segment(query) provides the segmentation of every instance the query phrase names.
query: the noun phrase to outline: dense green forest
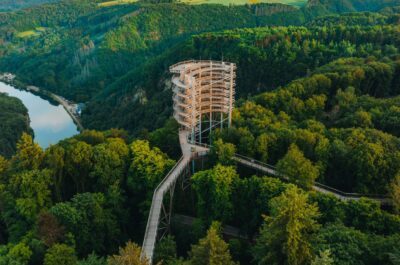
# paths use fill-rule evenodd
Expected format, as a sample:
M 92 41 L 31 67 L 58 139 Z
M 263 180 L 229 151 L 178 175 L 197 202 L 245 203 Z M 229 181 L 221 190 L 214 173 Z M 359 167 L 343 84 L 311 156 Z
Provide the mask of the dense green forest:
M 29 119 L 27 110 L 20 100 L 10 97 L 3 93 L 0 93 L 0 156 L 10 157 L 16 150 L 16 143 L 20 138 L 23 132 L 31 133 L 29 125 Z
M 239 6 L 229 7 L 217 5 L 207 5 L 193 6 L 167 3 L 159 4 L 140 4 L 108 7 L 99 7 L 90 0 L 84 1 L 66 1 L 58 4 L 41 6 L 1 17 L 0 35 L 2 40 L 0 67 L 4 70 L 17 73 L 22 81 L 43 87 L 78 101 L 88 101 L 99 92 L 129 71 L 141 66 L 145 62 L 169 47 L 195 33 L 233 28 L 254 27 L 259 24 L 264 15 L 257 15 L 249 6 Z M 284 17 L 277 8 L 272 14 L 279 14 Z M 274 8 L 276 5 L 267 5 L 265 9 Z
M 400 1 L 396 0 L 383 1 L 367 0 L 342 0 L 338 1 L 324 0 L 310 0 L 307 4 L 309 8 L 313 8 L 319 10 L 319 12 L 323 11 L 343 13 L 345 12 L 366 11 L 372 11 L 376 12 L 388 7 L 398 6 L 400 5 Z
M 318 16 L 337 12 L 328 7 L 335 1 L 312 2 L 300 9 L 280 4 L 264 4 L 240 6 L 200 5 L 193 6 L 171 3 L 160 3 L 154 4 L 143 1 L 138 3 L 101 7 L 97 5 L 99 1 L 88 0 L 80 1 L 73 0 L 38 6 L 17 12 L 0 14 L 0 70 L 16 73 L 23 82 L 45 88 L 79 102 L 87 102 L 95 104 L 103 104 L 101 94 L 110 91 L 118 90 L 119 95 L 114 97 L 118 102 L 130 102 L 137 100 L 141 102 L 152 102 L 153 93 L 141 83 L 148 82 L 140 76 L 144 69 L 160 66 L 155 80 L 162 80 L 169 61 L 163 61 L 163 69 L 157 56 L 172 49 L 179 50 L 176 46 L 181 45 L 194 34 L 229 29 L 257 27 L 272 25 L 302 25 L 311 22 Z M 354 20 L 354 24 L 374 24 L 397 23 L 398 17 L 391 8 L 397 5 L 397 1 L 386 1 L 382 5 L 379 0 L 367 5 L 355 4 L 353 8 L 339 11 L 375 11 L 383 8 L 385 12 L 381 14 L 349 15 L 346 20 Z M 146 124 L 137 124 L 128 119 L 122 123 L 110 124 L 108 120 L 104 123 L 89 112 L 84 120 L 89 127 L 101 129 L 111 126 L 122 126 L 132 132 L 138 132 L 142 128 L 153 129 L 161 126 L 170 112 L 168 110 L 158 116 L 162 117 L 150 127 Z M 215 50 L 211 54 L 199 52 L 175 55 L 179 58 L 183 57 L 220 59 L 225 56 L 224 50 Z M 165 104 L 159 103 L 150 109 L 160 112 L 165 110 Z M 124 85 L 127 78 L 132 79 L 128 88 Z M 133 90 L 138 91 L 132 99 Z
M 129 73 L 103 91 L 94 101 L 89 103 L 88 109 L 83 118 L 90 127 L 104 129 L 111 125 L 138 132 L 144 128 L 152 130 L 160 127 L 171 112 L 171 91 L 167 80 L 169 76 L 167 70 L 169 65 L 177 61 L 192 58 L 203 58 L 220 59 L 222 55 L 227 60 L 235 62 L 238 66 L 237 81 L 237 93 L 239 98 L 265 91 L 274 89 L 295 79 L 311 73 L 314 69 L 331 61 L 343 57 L 364 56 L 373 55 L 380 57 L 396 54 L 399 46 L 399 27 L 396 23 L 379 26 L 361 26 L 305 27 L 277 27 L 237 30 L 193 36 L 190 40 L 167 51 L 143 67 Z
M 237 6 L 177 4 L 170 1 L 145 1 L 101 6 L 96 0 L 66 0 L 0 14 L 0 70 L 16 73 L 21 84 L 33 84 L 79 102 L 87 102 L 82 118 L 85 127 L 91 129 L 43 150 L 34 141 L 29 133 L 27 112 L 20 101 L 0 94 L 0 265 L 104 265 L 149 264 L 145 259 L 140 260 L 140 250 L 154 190 L 180 157 L 178 125 L 172 118 L 171 85 L 168 67 L 177 61 L 189 59 L 223 59 L 237 64 L 236 103 L 231 128 L 212 130 L 210 156 L 191 164 L 190 188 L 177 184 L 172 204 L 174 212 L 169 235 L 158 241 L 155 251 L 155 264 L 178 265 L 234 264 L 321 265 L 400 265 L 400 4 L 398 0 L 310 0 L 302 9 L 275 3 Z M 385 195 L 391 202 L 388 206 L 366 198 L 346 201 L 312 190 L 315 180 L 349 193 Z M 272 178 L 239 166 L 231 158 L 235 152 L 275 166 L 287 179 Z M 236 232 L 227 236 L 226 227 Z M 190 222 L 181 220 L 182 215 L 190 218 Z
M 1 0 L 0 3 L 0 12 L 3 11 L 9 11 L 17 9 L 24 8 L 28 7 L 45 3 L 55 2 L 59 0 Z
M 127 140 L 125 131 L 110 130 L 105 132 L 88 131 L 51 147 L 44 151 L 26 133 L 19 139 L 17 153 L 8 160 L 0 156 L 0 196 L 1 200 L 0 231 L 0 264 L 72 264 L 147 264 L 143 263 L 121 263 L 125 258 L 139 262 L 140 244 L 142 239 L 153 191 L 165 174 L 176 163 L 157 148 L 151 146 L 147 140 Z M 214 259 L 223 260 L 223 264 L 261 264 L 308 264 L 323 259 L 331 260 L 330 264 L 395 264 L 399 256 L 398 241 L 400 237 L 400 216 L 381 209 L 378 203 L 366 199 L 345 202 L 328 195 L 303 190 L 274 178 L 238 173 L 232 162 L 212 155 L 203 171 L 199 171 L 191 177 L 192 188 L 188 190 L 177 189 L 176 212 L 198 217 L 190 230 L 177 220 L 173 222 L 172 234 L 159 242 L 156 248 L 156 261 L 164 260 L 164 264 L 212 264 Z M 225 241 L 221 233 L 221 224 L 238 226 L 242 237 Z M 215 148 L 227 149 L 227 145 L 221 142 Z

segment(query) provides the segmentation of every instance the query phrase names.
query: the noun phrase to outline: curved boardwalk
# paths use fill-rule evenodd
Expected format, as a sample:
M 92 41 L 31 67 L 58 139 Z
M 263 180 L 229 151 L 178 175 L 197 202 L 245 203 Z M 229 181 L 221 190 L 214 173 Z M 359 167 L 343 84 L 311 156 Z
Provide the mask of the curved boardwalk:
M 344 201 L 353 200 L 359 200 L 362 198 L 367 198 L 378 202 L 382 204 L 390 204 L 391 200 L 388 197 L 376 195 L 366 195 L 354 193 L 347 193 L 333 188 L 317 182 L 313 186 L 314 190 L 325 194 L 329 194 L 334 196 L 339 199 Z M 259 161 L 253 159 L 238 155 L 232 157 L 235 161 L 243 165 L 259 171 L 273 176 L 282 178 L 288 180 L 288 179 L 277 171 L 274 166 L 268 165 Z
M 190 133 L 186 130 L 180 130 L 179 135 L 180 143 L 182 151 L 182 157 L 166 176 L 163 180 L 157 187 L 154 192 L 150 211 L 143 243 L 141 256 L 142 258 L 146 257 L 152 265 L 154 250 L 157 238 L 157 234 L 160 221 L 164 195 L 171 189 L 178 179 L 181 174 L 190 163 L 194 156 L 205 155 L 209 152 L 209 147 L 205 145 L 195 145 L 189 144 L 187 140 Z M 364 197 L 386 204 L 390 203 L 390 199 L 386 197 L 374 196 L 373 195 L 369 196 L 351 193 L 345 193 L 328 186 L 316 182 L 313 189 L 319 192 L 332 195 L 341 200 L 358 200 L 363 197 Z M 233 158 L 236 162 L 246 166 L 273 176 L 284 178 L 286 178 L 276 171 L 275 167 L 250 158 L 239 155 L 235 155 Z

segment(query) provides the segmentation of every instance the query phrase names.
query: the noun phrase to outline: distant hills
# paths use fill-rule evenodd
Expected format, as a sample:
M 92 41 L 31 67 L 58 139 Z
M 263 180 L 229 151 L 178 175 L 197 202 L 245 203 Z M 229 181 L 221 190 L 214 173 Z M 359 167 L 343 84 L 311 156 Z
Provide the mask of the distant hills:
M 324 11 L 340 13 L 345 12 L 351 12 L 370 11 L 375 12 L 387 7 L 390 7 L 400 5 L 400 0 L 309 0 L 307 4 L 307 8 L 317 8 Z
M 187 5 L 175 3 L 165 3 L 169 0 L 108 1 L 84 0 L 63 0 L 58 3 L 39 5 L 18 12 L 0 13 L 0 70 L 16 73 L 23 82 L 38 86 L 79 102 L 86 102 L 90 107 L 83 114 L 83 120 L 89 128 L 106 129 L 112 127 L 124 128 L 135 134 L 144 129 L 153 130 L 162 126 L 171 113 L 170 91 L 164 83 L 168 79 L 167 66 L 179 60 L 189 58 L 227 58 L 227 51 L 240 48 L 239 44 L 245 36 L 232 35 L 208 39 L 207 35 L 200 40 L 191 36 L 207 32 L 215 32 L 232 29 L 272 26 L 331 25 L 339 24 L 348 25 L 378 25 L 388 23 L 397 23 L 396 6 L 400 6 L 400 0 L 309 0 L 306 5 L 300 8 L 280 3 L 229 6 L 225 5 Z M 28 6 L 45 0 L 20 1 L 13 2 L 0 0 L 0 6 Z M 266 90 L 262 80 L 254 79 L 250 88 L 244 88 L 250 94 Z M 285 79 L 285 82 L 275 82 L 270 86 L 282 85 L 288 80 L 306 74 L 307 67 L 299 65 L 302 74 Z M 338 16 L 342 13 L 373 11 L 385 10 L 381 13 Z M 257 35 L 250 42 L 256 45 L 249 50 L 274 42 L 274 35 L 263 44 L 257 43 Z M 183 49 L 178 45 L 183 45 L 189 39 L 189 46 Z M 262 49 L 256 58 L 263 58 Z M 323 59 L 319 59 L 313 67 L 318 66 Z M 295 1 L 283 0 L 279 2 L 293 3 Z M 192 43 L 197 40 L 201 45 Z M 274 76 L 282 76 L 280 72 Z
M 234 5 L 253 4 L 260 3 L 279 4 L 283 4 L 296 6 L 300 7 L 305 5 L 307 2 L 307 0 L 179 0 L 176 2 L 191 4 L 217 4 L 228 5 L 232 4 Z
M 59 0 L 0 0 L 0 11 L 8 11 L 17 9 L 22 8 L 28 7 L 45 3 L 57 2 Z

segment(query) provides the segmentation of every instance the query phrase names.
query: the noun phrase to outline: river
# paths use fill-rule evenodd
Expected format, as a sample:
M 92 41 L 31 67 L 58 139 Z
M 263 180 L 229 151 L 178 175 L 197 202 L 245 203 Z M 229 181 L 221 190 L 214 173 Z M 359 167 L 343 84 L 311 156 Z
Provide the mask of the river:
M 0 92 L 6 93 L 10 96 L 18 98 L 21 100 L 28 110 L 30 121 L 30 125 L 34 132 L 35 136 L 35 141 L 43 148 L 47 148 L 49 145 L 58 143 L 62 139 L 68 138 L 79 133 L 77 127 L 62 105 L 55 105 L 56 103 L 50 101 L 42 98 L 30 92 L 17 89 L 7 84 L 0 82 Z

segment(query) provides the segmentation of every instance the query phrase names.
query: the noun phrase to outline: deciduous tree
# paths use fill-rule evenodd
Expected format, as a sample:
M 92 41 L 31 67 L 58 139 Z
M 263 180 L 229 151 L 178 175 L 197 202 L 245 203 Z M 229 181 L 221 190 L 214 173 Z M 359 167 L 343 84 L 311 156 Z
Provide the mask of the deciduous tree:
M 46 245 L 48 247 L 50 247 L 64 238 L 64 227 L 63 227 L 59 224 L 57 219 L 51 214 L 47 212 L 41 212 L 38 218 L 37 228 L 38 230 L 38 234 L 41 239 Z
M 315 179 L 318 179 L 319 171 L 317 167 L 313 165 L 311 161 L 304 157 L 304 156 L 300 149 L 294 144 L 292 144 L 289 149 L 286 155 L 278 162 L 277 166 L 277 170 L 286 177 L 288 177 L 290 181 L 295 183 L 299 185 L 304 188 L 310 189 L 314 183 Z
M 13 193 L 16 202 L 16 206 L 19 213 L 28 219 L 33 221 L 39 212 L 44 209 L 50 207 L 52 202 L 51 197 L 51 184 L 52 186 L 51 171 L 46 169 L 44 170 L 39 170 L 23 171 L 14 175 L 11 177 L 9 186 Z
M 232 165 L 232 158 L 236 152 L 236 148 L 233 144 L 229 143 L 224 143 L 222 139 L 217 139 L 213 144 L 212 150 L 211 151 L 211 155 L 216 157 L 216 159 L 220 164 L 225 165 Z
M 40 146 L 34 142 L 32 138 L 29 134 L 23 133 L 20 139 L 17 144 L 17 151 L 12 160 L 14 169 L 23 170 L 31 170 L 38 169 L 42 161 L 44 153 Z
M 75 252 L 75 250 L 67 245 L 63 244 L 55 244 L 49 249 L 48 250 L 45 256 L 44 261 L 44 265 L 76 265 L 77 263 L 77 258 Z
M 239 178 L 234 168 L 230 166 L 223 166 L 218 163 L 213 169 L 199 172 L 192 176 L 192 186 L 196 193 L 197 197 L 197 209 L 200 216 L 209 222 L 213 220 L 227 221 L 232 215 L 233 208 L 231 194 L 232 196 L 233 183 Z

